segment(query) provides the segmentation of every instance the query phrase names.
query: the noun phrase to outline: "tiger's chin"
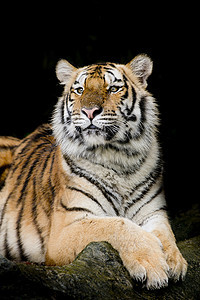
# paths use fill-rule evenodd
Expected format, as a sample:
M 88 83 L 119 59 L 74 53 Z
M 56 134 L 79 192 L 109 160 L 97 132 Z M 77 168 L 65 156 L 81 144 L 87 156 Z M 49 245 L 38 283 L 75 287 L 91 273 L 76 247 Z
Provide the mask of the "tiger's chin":
M 84 136 L 87 137 L 92 137 L 97 138 L 95 137 L 103 136 L 103 134 L 102 130 L 94 125 L 91 125 L 85 129 L 84 132 Z
M 90 146 L 104 145 L 108 143 L 108 142 L 112 142 L 117 133 L 115 129 L 114 131 L 113 128 L 109 126 L 103 126 L 102 128 L 98 127 L 95 125 L 92 124 L 87 127 L 88 128 L 82 129 L 79 127 L 77 128 L 76 126 L 76 129 L 80 135 L 80 138 L 82 138 L 84 143 Z
M 100 130 L 96 129 L 87 129 L 83 135 L 84 143 L 84 144 L 87 149 L 89 148 L 93 148 L 101 146 L 105 146 L 107 144 L 106 141 L 106 137 L 105 133 Z

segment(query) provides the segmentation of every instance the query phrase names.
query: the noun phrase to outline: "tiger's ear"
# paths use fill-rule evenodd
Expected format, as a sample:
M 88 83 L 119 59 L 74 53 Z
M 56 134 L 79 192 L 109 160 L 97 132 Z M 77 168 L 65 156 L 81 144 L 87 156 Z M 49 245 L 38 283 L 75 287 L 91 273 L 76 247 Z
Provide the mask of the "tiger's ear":
M 130 68 L 133 73 L 137 76 L 144 87 L 148 86 L 147 85 L 147 81 L 146 83 L 147 78 L 151 75 L 153 66 L 153 63 L 151 59 L 145 54 L 142 54 L 137 56 L 126 65 L 126 66 Z
M 74 71 L 76 71 L 76 68 L 72 66 L 69 62 L 63 59 L 59 61 L 58 62 L 56 66 L 56 74 L 58 79 L 61 83 L 62 84 L 66 84 L 69 79 Z

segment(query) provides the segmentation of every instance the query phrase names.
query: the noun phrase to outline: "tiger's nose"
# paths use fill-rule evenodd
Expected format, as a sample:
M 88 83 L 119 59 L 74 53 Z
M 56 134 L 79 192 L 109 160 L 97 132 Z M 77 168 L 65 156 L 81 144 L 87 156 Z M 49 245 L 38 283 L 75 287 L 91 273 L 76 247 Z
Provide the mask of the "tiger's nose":
M 102 112 L 102 108 L 98 107 L 95 107 L 91 108 L 87 109 L 89 108 L 82 108 L 81 112 L 82 111 L 90 120 L 93 120 L 95 116 L 96 116 Z

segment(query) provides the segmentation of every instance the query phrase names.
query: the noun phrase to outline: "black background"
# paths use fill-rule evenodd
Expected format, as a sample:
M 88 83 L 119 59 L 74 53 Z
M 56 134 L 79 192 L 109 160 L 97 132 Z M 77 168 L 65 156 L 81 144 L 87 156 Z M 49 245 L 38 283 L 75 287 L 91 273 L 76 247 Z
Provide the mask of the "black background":
M 50 121 L 53 108 L 61 94 L 62 90 L 55 75 L 55 64 L 61 58 L 65 58 L 76 67 L 80 67 L 92 63 L 105 61 L 127 63 L 136 55 L 140 53 L 147 53 L 154 62 L 153 72 L 148 82 L 148 90 L 153 93 L 159 104 L 161 115 L 160 139 L 163 149 L 165 164 L 165 187 L 169 208 L 172 214 L 181 209 L 186 210 L 199 201 L 195 192 L 198 188 L 198 149 L 199 145 L 198 120 L 198 58 L 199 54 L 197 48 L 199 43 L 198 28 L 197 7 L 184 3 L 157 2 L 155 6 L 143 2 L 139 4 L 133 1 L 105 1 L 69 2 L 65 3 L 53 2 L 36 5 L 31 2 L 16 3 L 1 7 L 1 73 L 0 135 L 12 135 L 22 138 L 42 123 Z

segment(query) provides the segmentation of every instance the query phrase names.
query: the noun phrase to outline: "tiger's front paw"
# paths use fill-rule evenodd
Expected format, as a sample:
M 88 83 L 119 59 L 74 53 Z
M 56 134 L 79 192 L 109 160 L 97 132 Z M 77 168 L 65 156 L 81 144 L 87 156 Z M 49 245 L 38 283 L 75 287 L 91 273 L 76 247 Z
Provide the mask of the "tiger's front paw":
M 131 276 L 135 279 L 139 281 L 145 282 L 147 289 L 156 289 L 168 286 L 168 275 L 169 267 L 166 261 L 166 259 L 161 246 L 157 238 L 152 235 L 148 233 L 145 234 L 145 238 L 136 245 L 136 249 L 130 249 L 133 247 L 130 247 L 128 252 L 122 254 L 122 259 Z
M 187 263 L 185 259 L 183 257 L 175 243 L 174 243 L 167 248 L 165 252 L 166 254 L 166 259 L 169 266 L 169 277 L 176 281 L 180 279 L 180 278 L 183 280 L 186 274 L 187 270 Z

